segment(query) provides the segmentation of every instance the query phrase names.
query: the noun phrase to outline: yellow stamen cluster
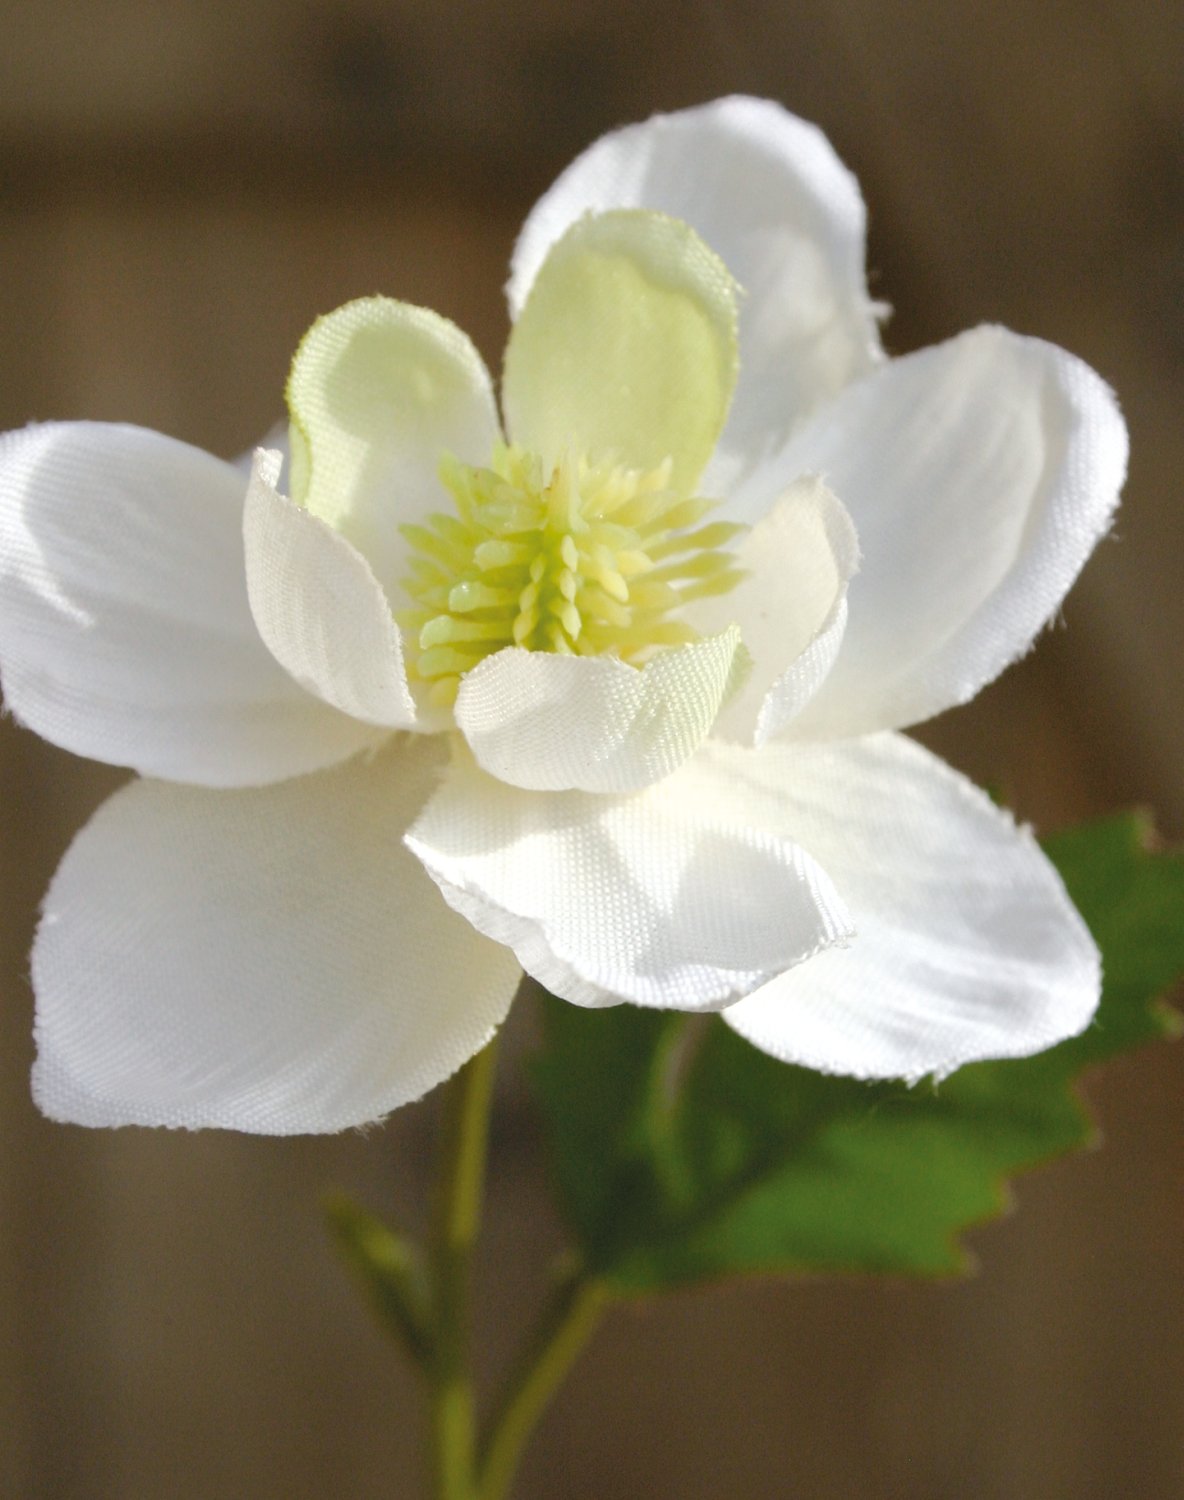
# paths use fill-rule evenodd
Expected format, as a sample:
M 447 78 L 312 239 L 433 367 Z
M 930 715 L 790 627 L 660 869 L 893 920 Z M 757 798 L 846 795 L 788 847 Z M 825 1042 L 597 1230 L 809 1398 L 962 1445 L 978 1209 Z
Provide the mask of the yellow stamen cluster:
M 699 525 L 716 502 L 679 494 L 670 488 L 670 462 L 646 472 L 569 455 L 550 468 L 535 453 L 500 444 L 488 468 L 469 467 L 446 455 L 439 476 L 455 502 L 455 514 L 433 514 L 426 523 L 401 528 L 414 549 L 404 586 L 414 605 L 397 616 L 414 644 L 410 665 L 418 678 L 431 684 L 431 699 L 444 706 L 454 700 L 461 677 L 484 657 L 508 646 L 569 654 L 610 654 L 637 666 L 656 649 L 693 641 L 697 633 L 677 617 L 678 607 L 695 598 L 727 592 L 743 575 L 726 546 L 746 528 L 725 521 Z

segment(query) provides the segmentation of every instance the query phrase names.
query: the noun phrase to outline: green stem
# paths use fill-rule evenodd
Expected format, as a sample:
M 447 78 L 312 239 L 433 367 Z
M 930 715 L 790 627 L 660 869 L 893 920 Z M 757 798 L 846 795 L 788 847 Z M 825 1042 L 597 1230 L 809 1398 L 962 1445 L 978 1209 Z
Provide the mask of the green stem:
M 476 1491 L 476 1500 L 505 1500 L 526 1442 L 580 1352 L 596 1328 L 610 1299 L 604 1284 L 576 1270 L 556 1286 L 540 1318 L 536 1331 L 510 1380 L 493 1420 Z
M 420 1249 L 409 1237 L 387 1225 L 342 1193 L 333 1194 L 325 1203 L 327 1218 L 342 1255 L 359 1279 L 378 1316 L 421 1370 L 429 1367 L 433 1335 L 432 1314 L 426 1269 Z
M 470 1367 L 470 1291 L 472 1254 L 479 1226 L 495 1058 L 494 1041 L 465 1065 L 446 1086 L 436 1195 L 433 1207 L 431 1249 L 434 1288 L 435 1336 L 430 1372 L 434 1500 L 475 1500 L 475 1433 L 473 1385 Z

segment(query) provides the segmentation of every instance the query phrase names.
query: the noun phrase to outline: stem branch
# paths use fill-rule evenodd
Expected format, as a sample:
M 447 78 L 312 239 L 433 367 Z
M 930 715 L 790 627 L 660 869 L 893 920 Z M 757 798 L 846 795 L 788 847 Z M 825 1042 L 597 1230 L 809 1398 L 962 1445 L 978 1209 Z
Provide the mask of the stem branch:
M 532 1431 L 567 1374 L 573 1362 L 597 1326 L 610 1298 L 604 1284 L 576 1270 L 555 1287 L 532 1337 L 508 1383 L 493 1420 L 476 1491 L 476 1500 L 505 1500 L 524 1447 Z

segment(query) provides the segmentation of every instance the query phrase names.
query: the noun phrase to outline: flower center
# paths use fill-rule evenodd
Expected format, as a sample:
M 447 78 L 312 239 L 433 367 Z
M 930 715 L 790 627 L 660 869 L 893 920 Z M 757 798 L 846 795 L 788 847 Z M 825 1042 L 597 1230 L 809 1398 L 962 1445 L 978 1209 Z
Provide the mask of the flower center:
M 404 586 L 414 604 L 396 615 L 415 643 L 409 665 L 419 679 L 431 685 L 431 700 L 445 706 L 454 700 L 461 678 L 484 657 L 509 646 L 568 654 L 610 654 L 636 666 L 656 649 L 694 641 L 698 634 L 676 615 L 681 606 L 694 598 L 726 592 L 744 575 L 726 546 L 746 528 L 726 521 L 699 526 L 716 502 L 680 494 L 670 488 L 670 460 L 647 472 L 568 455 L 548 470 L 537 453 L 499 444 L 488 468 L 469 467 L 446 454 L 439 475 L 455 504 L 455 514 L 432 514 L 425 524 L 400 528 L 414 548 Z

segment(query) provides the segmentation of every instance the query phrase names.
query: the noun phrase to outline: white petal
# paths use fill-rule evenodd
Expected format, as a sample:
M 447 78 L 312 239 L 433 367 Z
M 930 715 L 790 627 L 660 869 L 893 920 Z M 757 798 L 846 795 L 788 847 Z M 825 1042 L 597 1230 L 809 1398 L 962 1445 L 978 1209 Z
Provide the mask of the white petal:
M 445 452 L 466 464 L 487 464 L 500 433 L 490 375 L 467 335 L 446 319 L 428 310 L 377 296 L 353 301 L 318 320 L 306 334 L 293 361 L 286 393 L 292 418 L 291 496 L 341 533 L 364 555 L 389 598 L 399 600 L 409 545 L 399 530 L 400 522 L 419 522 L 437 508 L 452 509 L 437 473 Z
M 817 692 L 838 654 L 847 618 L 847 585 L 858 568 L 859 550 L 853 522 L 835 495 L 816 478 L 802 478 L 789 487 L 770 512 L 755 524 L 734 548 L 737 561 L 748 575 L 729 593 L 698 600 L 683 611 L 688 623 L 702 633 L 719 630 L 727 621 L 736 621 L 754 666 L 740 690 L 727 703 L 714 728 L 715 736 L 749 744 L 762 742 L 781 731 Z
M 485 659 L 463 679 L 455 706 L 455 719 L 483 770 L 515 786 L 533 790 L 618 793 L 638 790 L 668 775 L 694 752 L 710 732 L 722 703 L 739 672 L 740 632 L 733 626 L 717 636 L 664 652 L 640 669 L 609 657 L 585 658 L 509 648 Z
M 374 758 L 263 790 L 216 793 L 146 781 L 131 784 L 106 803 L 72 844 L 50 887 L 33 956 L 39 1054 L 33 1077 L 37 1103 L 50 1117 L 88 1125 L 215 1126 L 271 1134 L 333 1131 L 372 1120 L 434 1087 L 481 1047 L 504 1017 L 519 976 L 511 956 L 480 936 L 448 909 L 400 838 L 432 786 L 440 742 L 398 739 Z
M 761 825 L 731 758 L 745 753 L 710 744 L 673 775 L 636 796 L 620 798 L 575 792 L 524 792 L 494 780 L 469 763 L 456 763 L 406 838 L 451 903 L 483 932 L 512 947 L 523 967 L 555 993 L 581 1005 L 601 1006 L 625 999 L 650 1007 L 692 1010 L 717 1008 L 749 992 L 774 974 L 849 936 L 851 922 L 827 875 L 795 841 Z
M 278 666 L 259 638 L 248 606 L 243 566 L 242 513 L 246 483 L 234 466 L 162 435 L 134 427 L 79 423 L 35 426 L 0 437 L 0 665 L 5 701 L 16 717 L 47 739 L 76 753 L 169 779 L 219 786 L 259 784 L 334 764 L 373 740 L 373 733 L 304 693 Z
M 736 97 L 636 124 L 603 137 L 573 162 L 532 210 L 516 246 L 508 290 L 512 314 L 516 315 L 551 244 L 584 212 L 640 206 L 687 221 L 722 259 L 745 291 L 740 324 L 741 373 L 730 417 L 705 484 L 707 493 L 724 494 L 782 443 L 792 426 L 880 359 L 874 309 L 866 294 L 864 272 L 865 212 L 857 184 L 818 129 L 768 101 Z
M 418 727 L 416 706 L 407 681 L 400 636 L 387 598 L 367 560 L 334 528 L 278 493 L 273 486 L 281 455 L 259 449 L 250 482 L 243 521 L 249 600 L 258 631 L 276 658 L 304 688 L 358 721 L 388 728 Z
M 1088 366 L 1054 346 L 997 328 L 980 328 L 939 346 L 894 362 L 849 390 L 794 441 L 778 465 L 786 474 L 820 471 L 843 499 L 858 529 L 862 560 L 842 649 L 826 683 L 795 725 L 795 733 L 832 737 L 915 723 L 968 699 L 1021 654 L 1054 613 L 1111 519 L 1126 469 L 1127 435 L 1113 395 Z
M 752 790 L 767 797 L 767 826 L 791 830 L 830 873 L 851 908 L 858 934 L 849 948 L 827 952 L 780 977 L 725 1013 L 728 1024 L 763 1050 L 785 1061 L 861 1078 L 942 1076 L 974 1060 L 1030 1055 L 1084 1029 L 1095 1011 L 1100 991 L 1100 956 L 1056 873 L 1032 837 L 970 783 L 911 741 L 888 733 L 834 746 L 770 745 L 752 755 Z
M 281 457 L 280 469 L 274 480 L 276 487 L 286 492 L 290 482 L 289 470 L 290 462 L 290 428 L 288 420 L 278 420 L 268 431 L 261 440 L 232 460 L 233 466 L 242 474 L 244 482 L 249 480 L 254 465 L 255 453 L 261 448 L 280 453 Z

